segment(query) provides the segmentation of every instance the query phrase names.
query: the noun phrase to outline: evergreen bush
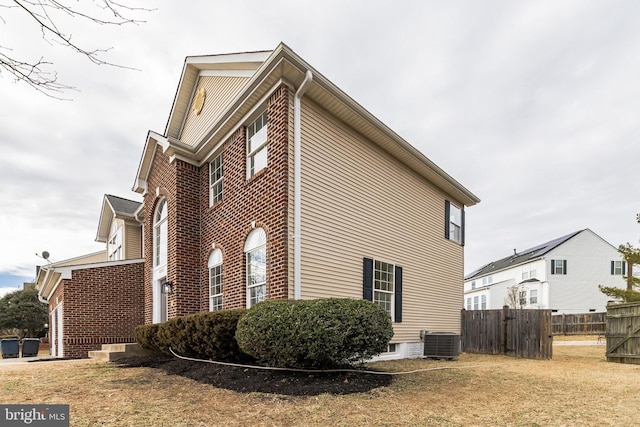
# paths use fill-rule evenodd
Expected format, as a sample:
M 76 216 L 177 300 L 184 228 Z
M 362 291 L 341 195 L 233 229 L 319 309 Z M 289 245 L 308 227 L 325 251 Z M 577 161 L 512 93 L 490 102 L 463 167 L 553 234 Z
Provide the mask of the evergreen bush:
M 240 320 L 237 325 L 236 338 L 241 350 L 269 366 L 303 368 L 301 367 L 322 368 L 333 367 L 368 359 L 385 351 L 389 342 L 393 335 L 393 330 L 389 314 L 376 304 L 365 300 L 331 298 L 314 300 L 268 300 L 255 305 Z
M 161 351 L 169 354 L 169 348 L 181 356 L 224 361 L 247 361 L 248 357 L 239 349 L 235 337 L 236 328 L 238 321 L 247 311 L 245 308 L 201 313 L 178 317 L 160 324 L 138 326 L 135 331 L 137 341 L 144 347 Z

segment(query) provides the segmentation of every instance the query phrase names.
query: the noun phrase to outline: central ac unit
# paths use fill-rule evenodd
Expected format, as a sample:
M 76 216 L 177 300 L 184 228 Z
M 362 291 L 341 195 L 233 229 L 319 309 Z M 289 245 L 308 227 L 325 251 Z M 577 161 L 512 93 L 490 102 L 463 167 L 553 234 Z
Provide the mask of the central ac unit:
M 423 356 L 426 358 L 451 359 L 456 358 L 460 352 L 460 336 L 451 332 L 426 332 L 424 335 L 424 351 Z

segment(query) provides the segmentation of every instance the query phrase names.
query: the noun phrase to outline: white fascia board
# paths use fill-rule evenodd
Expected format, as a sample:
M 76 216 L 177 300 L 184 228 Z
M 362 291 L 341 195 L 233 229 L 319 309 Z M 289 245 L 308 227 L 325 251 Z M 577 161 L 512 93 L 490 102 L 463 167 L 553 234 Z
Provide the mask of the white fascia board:
M 195 56 L 186 56 L 184 70 L 188 65 L 197 66 L 195 67 L 202 70 L 209 69 L 215 69 L 215 65 L 246 63 L 262 63 L 271 55 L 272 51 L 258 51 L 254 52 L 236 53 L 215 55 Z
M 98 228 L 95 240 L 96 242 L 105 243 L 108 238 L 109 226 L 114 216 L 114 210 L 107 197 L 104 194 L 103 202 L 99 219 Z

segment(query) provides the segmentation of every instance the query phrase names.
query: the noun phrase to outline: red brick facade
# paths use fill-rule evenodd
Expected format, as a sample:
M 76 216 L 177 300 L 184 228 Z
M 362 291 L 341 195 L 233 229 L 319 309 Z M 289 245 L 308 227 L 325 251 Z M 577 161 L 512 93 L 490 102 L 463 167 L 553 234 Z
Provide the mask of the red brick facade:
M 246 307 L 246 274 L 244 244 L 253 224 L 264 229 L 267 236 L 267 298 L 286 298 L 288 294 L 288 161 L 290 92 L 286 85 L 282 85 L 271 94 L 267 104 L 268 138 L 268 166 L 248 180 L 246 174 L 246 129 L 241 125 L 222 146 L 224 176 L 223 181 L 223 199 L 209 207 L 209 165 L 205 164 L 199 168 L 180 160 L 169 162 L 169 158 L 157 150 L 147 180 L 147 193 L 144 198 L 144 233 L 145 261 L 144 282 L 145 322 L 150 323 L 153 318 L 153 228 L 155 208 L 162 197 L 166 198 L 168 205 L 168 255 L 167 280 L 174 282 L 173 291 L 168 297 L 168 318 L 209 310 L 208 259 L 213 245 L 222 251 L 223 303 L 224 308 Z
M 50 313 L 62 302 L 63 342 L 63 356 L 86 358 L 89 351 L 100 349 L 102 344 L 135 342 L 133 331 L 136 326 L 143 323 L 144 319 L 143 313 L 144 301 L 142 289 L 143 271 L 144 264 L 139 262 L 72 270 L 72 279 L 63 280 L 50 298 L 49 307 Z M 50 317 L 50 325 L 54 321 Z

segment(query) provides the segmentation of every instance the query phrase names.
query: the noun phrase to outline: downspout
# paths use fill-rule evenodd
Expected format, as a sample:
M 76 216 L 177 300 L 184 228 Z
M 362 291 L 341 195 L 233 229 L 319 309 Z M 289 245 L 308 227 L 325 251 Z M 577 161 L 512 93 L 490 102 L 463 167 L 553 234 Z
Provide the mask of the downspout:
M 294 241 L 294 299 L 297 300 L 301 298 L 301 122 L 301 100 L 313 78 L 311 71 L 307 70 L 304 80 L 294 96 L 294 233 L 293 237 Z

